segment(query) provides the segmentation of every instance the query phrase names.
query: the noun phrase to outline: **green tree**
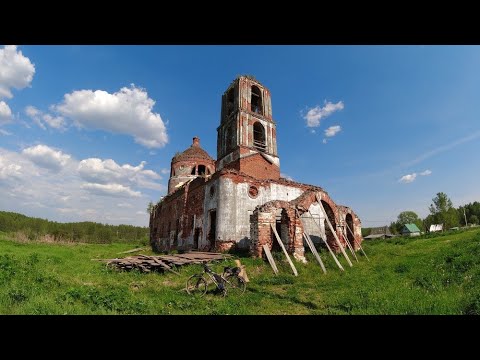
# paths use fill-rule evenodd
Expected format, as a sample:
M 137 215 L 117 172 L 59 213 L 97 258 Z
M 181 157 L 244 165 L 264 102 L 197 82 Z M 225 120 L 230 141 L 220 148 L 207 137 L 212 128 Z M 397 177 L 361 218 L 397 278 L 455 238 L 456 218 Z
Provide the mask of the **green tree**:
M 459 217 L 458 212 L 453 206 L 452 202 L 444 192 L 440 192 L 432 199 L 432 203 L 429 208 L 430 212 L 433 216 L 435 223 L 440 223 L 444 224 L 444 229 L 448 229 L 455 226 L 459 226 Z
M 471 215 L 469 219 L 469 223 L 472 224 L 478 224 L 479 222 L 479 217 L 478 219 L 477 215 Z
M 147 206 L 147 213 L 151 214 L 151 213 L 153 210 L 154 205 L 152 201 L 150 201 Z
M 418 228 L 422 230 L 423 228 L 423 223 L 422 221 L 415 212 L 411 211 L 404 211 L 399 214 L 397 219 L 396 226 L 398 231 L 400 232 L 404 225 L 407 224 L 413 224 L 417 225 Z

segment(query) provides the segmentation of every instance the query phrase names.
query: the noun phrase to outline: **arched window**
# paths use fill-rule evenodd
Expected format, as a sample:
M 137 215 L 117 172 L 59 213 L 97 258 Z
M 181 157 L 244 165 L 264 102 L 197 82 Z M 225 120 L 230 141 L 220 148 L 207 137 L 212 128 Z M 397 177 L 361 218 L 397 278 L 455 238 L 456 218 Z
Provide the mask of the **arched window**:
M 233 112 L 235 103 L 234 94 L 234 88 L 231 88 L 227 94 L 227 112 L 226 110 L 227 115 L 229 115 Z
M 225 136 L 225 146 L 227 152 L 235 146 L 235 142 L 234 135 L 233 127 L 229 127 L 226 129 Z
M 196 166 L 193 166 L 192 170 L 191 171 L 191 175 L 196 175 Z
M 254 84 L 251 89 L 251 111 L 259 114 L 263 115 L 263 111 L 262 98 L 260 89 L 256 86 Z
M 260 122 L 255 122 L 253 126 L 253 146 L 258 150 L 264 152 L 266 151 L 266 147 L 265 130 L 263 126 Z
M 201 176 L 205 176 L 205 172 L 206 168 L 205 165 L 198 165 L 198 175 Z

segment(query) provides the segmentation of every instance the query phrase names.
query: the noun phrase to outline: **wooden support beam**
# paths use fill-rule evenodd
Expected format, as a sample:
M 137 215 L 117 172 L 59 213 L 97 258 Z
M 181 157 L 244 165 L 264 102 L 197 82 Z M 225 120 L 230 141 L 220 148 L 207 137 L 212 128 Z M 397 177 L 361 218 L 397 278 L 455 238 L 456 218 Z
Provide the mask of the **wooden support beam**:
M 347 222 L 346 223 L 347 229 L 349 230 L 352 235 L 354 239 L 355 244 L 357 244 L 368 261 L 369 261 L 369 259 L 363 249 L 360 243 L 356 242 L 354 233 L 353 232 L 350 228 Z
M 324 273 L 326 274 L 326 269 L 317 251 L 316 250 L 314 245 L 312 241 L 309 236 L 305 233 L 303 233 L 303 236 L 312 253 L 313 253 L 320 265 Z
M 351 245 L 348 239 L 345 228 L 341 228 L 342 230 L 342 235 L 345 241 L 345 242 L 349 249 L 352 255 L 353 255 L 357 262 L 359 261 L 354 250 Z
M 321 237 L 327 248 L 340 270 L 344 271 L 344 269 L 343 267 L 338 260 L 335 254 L 330 247 L 325 237 L 319 224 L 316 223 L 313 217 L 309 211 L 308 209 L 306 212 L 306 213 L 310 214 L 310 217 L 312 220 L 318 227 L 319 228 Z M 304 225 L 303 220 L 300 219 Z
M 336 242 L 338 246 L 339 246 L 342 253 L 345 258 L 350 266 L 352 267 L 353 265 L 350 260 L 338 238 L 338 237 L 330 221 L 321 201 L 320 197 L 316 193 L 316 198 L 324 215 L 328 225 L 330 229 L 334 236 Z
M 262 245 L 263 249 L 266 255 L 267 259 L 275 274 L 276 275 L 278 275 L 278 269 L 270 251 L 267 245 Z
M 248 276 L 246 272 L 246 268 L 245 265 L 242 265 L 239 259 L 235 259 L 234 261 L 237 267 L 239 267 L 241 269 L 241 273 L 240 271 L 239 276 L 241 276 L 244 280 L 246 284 L 247 282 L 248 284 L 249 280 Z
M 298 272 L 290 258 L 290 257 L 287 252 L 282 241 L 272 223 L 271 225 L 270 223 L 272 231 L 274 232 L 275 236 L 276 239 L 283 251 L 290 265 L 295 276 L 298 276 Z

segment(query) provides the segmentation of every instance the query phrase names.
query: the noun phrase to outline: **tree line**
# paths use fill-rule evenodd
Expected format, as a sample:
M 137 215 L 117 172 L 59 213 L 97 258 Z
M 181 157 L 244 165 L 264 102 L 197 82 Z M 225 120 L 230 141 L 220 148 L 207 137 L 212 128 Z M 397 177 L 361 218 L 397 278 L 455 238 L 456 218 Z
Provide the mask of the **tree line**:
M 92 222 L 84 222 L 62 223 L 51 221 L 45 219 L 29 217 L 18 213 L 0 211 L 0 232 L 13 233 L 22 233 L 31 241 L 43 236 L 49 236 L 53 237 L 54 241 L 66 241 L 96 243 L 129 242 L 137 242 L 148 243 L 149 233 L 149 228 L 129 225 L 111 225 Z
M 430 214 L 423 219 L 421 219 L 414 211 L 405 211 L 400 213 L 397 218 L 397 221 L 391 223 L 389 227 L 391 232 L 394 234 L 399 234 L 405 224 L 414 223 L 421 231 L 428 232 L 431 224 L 443 224 L 443 229 L 446 230 L 455 227 L 471 225 L 478 225 L 480 217 L 480 203 L 477 201 L 455 208 L 446 193 L 440 192 L 432 199 L 432 203 L 429 207 Z

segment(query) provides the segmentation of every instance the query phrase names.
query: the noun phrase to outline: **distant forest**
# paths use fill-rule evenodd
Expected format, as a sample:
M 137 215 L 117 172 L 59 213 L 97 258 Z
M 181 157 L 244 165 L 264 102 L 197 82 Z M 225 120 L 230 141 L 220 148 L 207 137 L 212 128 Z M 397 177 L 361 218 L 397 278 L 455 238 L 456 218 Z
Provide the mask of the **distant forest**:
M 16 237 L 31 240 L 49 239 L 52 241 L 62 241 L 92 243 L 104 243 L 123 242 L 140 243 L 147 244 L 149 236 L 149 228 L 127 225 L 112 225 L 90 222 L 61 223 L 44 219 L 30 217 L 17 213 L 0 211 L 0 232 L 11 233 Z

